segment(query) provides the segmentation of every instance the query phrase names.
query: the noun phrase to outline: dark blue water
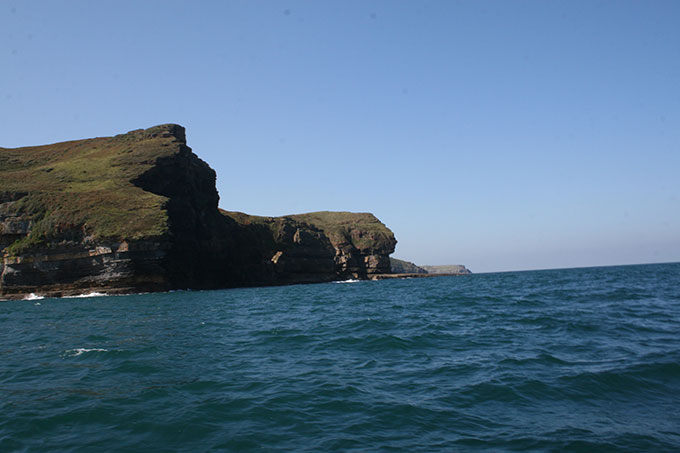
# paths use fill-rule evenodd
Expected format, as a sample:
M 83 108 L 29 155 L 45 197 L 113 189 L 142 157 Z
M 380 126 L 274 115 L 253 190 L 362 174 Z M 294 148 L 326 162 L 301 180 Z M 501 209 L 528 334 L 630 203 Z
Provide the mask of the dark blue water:
M 330 451 L 676 451 L 680 449 L 680 263 L 477 275 L 455 277 L 73 299 L 0 302 L 0 451 Z

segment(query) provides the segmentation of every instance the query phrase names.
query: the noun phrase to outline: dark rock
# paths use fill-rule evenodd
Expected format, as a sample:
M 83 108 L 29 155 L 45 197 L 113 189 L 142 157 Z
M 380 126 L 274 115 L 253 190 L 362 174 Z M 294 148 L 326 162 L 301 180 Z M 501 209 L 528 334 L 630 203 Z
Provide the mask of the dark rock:
M 259 217 L 237 212 L 222 211 L 223 215 L 237 222 L 246 233 L 258 237 L 248 242 L 258 245 L 257 252 L 263 261 L 269 261 L 274 264 L 273 280 L 278 283 L 285 283 L 317 281 L 327 281 L 352 278 L 369 278 L 373 274 L 381 274 L 389 270 L 389 254 L 393 252 L 396 244 L 393 233 L 371 214 L 342 212 L 320 212 L 280 217 Z

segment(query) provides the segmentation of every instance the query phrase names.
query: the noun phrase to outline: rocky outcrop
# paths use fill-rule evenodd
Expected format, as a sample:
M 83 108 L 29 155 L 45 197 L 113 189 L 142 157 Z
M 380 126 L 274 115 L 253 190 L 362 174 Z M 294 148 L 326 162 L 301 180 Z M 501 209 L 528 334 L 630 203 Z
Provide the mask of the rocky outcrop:
M 248 215 L 243 213 L 223 211 L 223 215 L 237 222 L 246 232 L 257 236 L 256 240 L 250 240 L 250 244 L 258 244 L 258 251 L 262 260 L 272 262 L 273 280 L 279 283 L 323 281 L 354 278 L 365 279 L 377 274 L 389 273 L 389 256 L 394 250 L 396 243 L 393 233 L 371 214 L 365 213 L 335 212 L 320 212 L 280 217 L 261 217 Z
M 391 268 L 391 272 L 397 274 L 427 274 L 428 272 L 424 269 L 414 264 L 414 263 L 390 257 Z
M 390 273 L 389 255 L 394 251 L 396 240 L 392 232 L 373 215 L 368 213 L 331 212 L 327 211 L 290 216 L 294 220 L 312 225 L 325 233 L 334 249 L 334 261 L 337 273 L 343 277 L 362 278 L 370 278 L 372 275 Z
M 442 275 L 464 275 L 471 274 L 471 271 L 467 269 L 464 265 L 442 265 L 434 266 L 428 265 L 418 266 L 411 262 L 401 260 L 394 258 L 390 258 L 392 274 L 419 274 Z
M 430 274 L 441 274 L 460 275 L 464 275 L 471 274 L 471 271 L 463 265 L 437 265 L 435 266 L 429 265 L 420 266 Z
M 396 241 L 392 232 L 371 214 L 325 212 L 269 218 L 219 210 L 214 171 L 187 147 L 184 128 L 170 124 L 111 137 L 16 149 L 0 149 L 0 298 L 18 298 L 30 293 L 57 296 L 94 291 L 112 293 L 138 292 L 317 282 L 349 278 L 369 278 L 373 275 L 389 272 L 389 254 L 393 252 Z
M 185 146 L 183 127 L 167 125 L 104 139 L 96 139 L 14 150 L 0 150 L 6 159 L 16 163 L 14 167 L 0 166 L 0 172 L 8 174 L 4 184 L 10 186 L 24 185 L 26 190 L 17 193 L 22 195 L 4 204 L 5 222 L 23 222 L 27 227 L 7 240 L 2 239 L 2 266 L 0 274 L 0 297 L 17 297 L 31 292 L 57 296 L 94 291 L 104 292 L 163 291 L 185 283 L 178 272 L 177 251 L 182 243 L 168 214 L 174 205 L 173 200 L 143 190 L 144 176 L 158 168 L 179 167 L 188 162 L 198 165 L 212 179 L 214 192 L 214 173 Z M 185 175 L 177 175 L 177 184 L 184 185 L 190 180 L 205 184 L 205 178 L 186 170 L 192 167 L 184 165 Z M 17 172 L 33 176 L 28 181 L 16 177 Z

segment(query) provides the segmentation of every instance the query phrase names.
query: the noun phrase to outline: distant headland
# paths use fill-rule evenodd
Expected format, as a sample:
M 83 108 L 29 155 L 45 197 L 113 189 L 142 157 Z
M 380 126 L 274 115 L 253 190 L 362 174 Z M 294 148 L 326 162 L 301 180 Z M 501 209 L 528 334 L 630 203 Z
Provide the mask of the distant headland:
M 176 289 L 204 289 L 320 282 L 350 279 L 375 279 L 393 273 L 394 263 L 389 257 L 397 242 L 392 231 L 370 213 L 320 212 L 279 217 L 262 217 L 218 209 L 215 171 L 187 146 L 184 127 L 174 124 L 167 124 L 115 136 L 12 149 L 0 148 L 0 299 L 21 298 L 31 294 L 57 297 L 91 292 L 116 293 L 164 291 Z
M 390 257 L 390 261 L 392 274 L 403 275 L 407 275 L 415 277 L 445 276 L 458 275 L 468 275 L 472 272 L 463 265 L 425 265 L 419 266 L 411 262 Z

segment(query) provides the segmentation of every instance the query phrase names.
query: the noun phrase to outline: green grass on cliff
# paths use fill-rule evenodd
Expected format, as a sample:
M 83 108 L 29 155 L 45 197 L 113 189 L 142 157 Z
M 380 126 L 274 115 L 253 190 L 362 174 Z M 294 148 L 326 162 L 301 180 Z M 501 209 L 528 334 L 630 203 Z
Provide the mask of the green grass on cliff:
M 5 234 L 3 221 L 31 220 L 32 227 L 29 235 L 10 244 L 3 252 L 18 255 L 37 247 L 68 240 L 80 241 L 85 237 L 114 240 L 151 238 L 166 234 L 169 230 L 167 213 L 164 208 L 167 198 L 146 191 L 131 183 L 154 166 L 159 158 L 169 157 L 177 153 L 184 142 L 184 130 L 175 125 L 164 125 L 144 130 L 139 130 L 111 137 L 73 141 L 41 146 L 10 149 L 0 148 L 0 237 Z M 357 248 L 363 251 L 393 247 L 395 241 L 392 232 L 370 213 L 318 212 L 273 218 L 222 211 L 239 223 L 266 226 L 276 235 L 292 223 L 304 223 L 322 231 L 336 246 Z
M 343 240 L 360 250 L 367 250 L 386 247 L 389 242 L 394 240 L 394 235 L 383 223 L 372 214 L 368 213 L 334 212 L 323 211 L 289 216 L 295 220 L 313 225 L 325 232 L 333 243 L 342 243 Z
M 136 239 L 164 234 L 167 230 L 167 214 L 162 208 L 167 199 L 134 186 L 131 181 L 152 167 L 158 158 L 172 155 L 178 150 L 177 138 L 171 134 L 172 126 L 158 126 L 150 129 L 135 131 L 113 137 L 73 141 L 41 146 L 10 149 L 0 148 L 0 200 L 10 198 L 12 194 L 25 195 L 17 201 L 6 206 L 4 214 L 32 219 L 34 223 L 30 236 L 9 246 L 7 251 L 12 254 L 20 253 L 26 248 L 51 240 L 55 236 L 67 236 L 69 231 L 80 231 L 95 238 Z
M 393 273 L 402 274 L 427 274 L 427 271 L 421 267 L 411 262 L 391 257 L 390 258 L 391 269 Z
M 390 243 L 395 242 L 393 233 L 378 219 L 371 213 L 357 213 L 337 211 L 324 211 L 278 217 L 268 217 L 254 216 L 238 212 L 221 211 L 222 213 L 242 224 L 253 224 L 266 225 L 276 234 L 278 229 L 282 227 L 287 219 L 312 226 L 324 232 L 335 246 L 344 244 L 353 246 L 360 250 L 367 250 L 388 247 Z

